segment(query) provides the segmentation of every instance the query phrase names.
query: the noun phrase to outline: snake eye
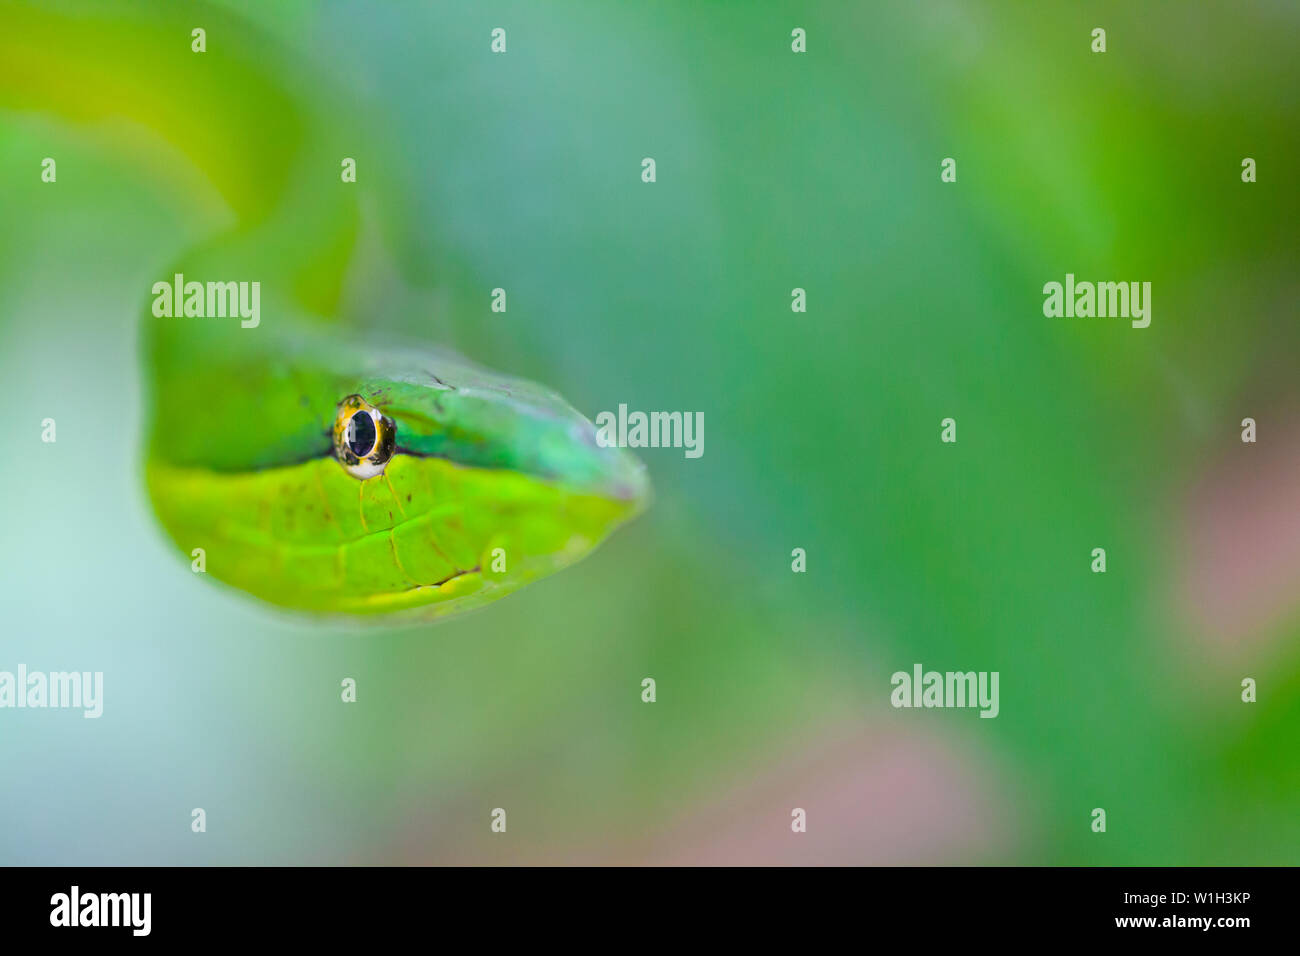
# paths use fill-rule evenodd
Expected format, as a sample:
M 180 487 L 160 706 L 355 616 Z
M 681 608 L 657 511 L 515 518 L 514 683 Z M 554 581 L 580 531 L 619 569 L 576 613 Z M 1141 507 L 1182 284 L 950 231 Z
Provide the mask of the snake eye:
M 350 395 L 339 404 L 333 430 L 336 455 L 343 467 L 353 476 L 363 480 L 381 474 L 392 455 L 395 445 L 396 425 L 358 395 Z
M 364 458 L 373 451 L 378 436 L 372 415 L 366 411 L 358 411 L 350 417 L 344 431 L 344 440 L 352 453 L 359 458 Z

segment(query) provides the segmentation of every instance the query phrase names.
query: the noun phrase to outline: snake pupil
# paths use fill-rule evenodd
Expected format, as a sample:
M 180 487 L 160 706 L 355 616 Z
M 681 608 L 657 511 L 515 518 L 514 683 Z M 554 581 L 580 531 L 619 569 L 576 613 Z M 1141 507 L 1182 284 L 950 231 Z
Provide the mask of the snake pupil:
M 357 411 L 349 421 L 346 439 L 349 449 L 359 458 L 365 458 L 374 448 L 377 435 L 374 421 L 367 411 Z

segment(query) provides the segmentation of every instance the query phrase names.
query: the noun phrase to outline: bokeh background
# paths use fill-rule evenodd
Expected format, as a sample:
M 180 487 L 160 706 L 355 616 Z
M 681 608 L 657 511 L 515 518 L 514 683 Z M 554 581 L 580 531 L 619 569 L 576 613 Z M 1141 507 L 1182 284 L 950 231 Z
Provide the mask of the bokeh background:
M 139 473 L 146 394 L 137 328 L 151 285 L 182 252 L 237 225 L 240 213 L 193 148 L 128 118 L 83 118 L 35 108 L 18 71 L 0 78 L 0 379 L 7 394 L 0 563 L 0 669 L 104 671 L 105 713 L 0 710 L 0 863 L 377 863 L 1296 864 L 1300 859 L 1300 334 L 1297 327 L 1298 8 L 1293 2 L 503 3 L 305 3 L 49 4 L 101 32 L 106 50 L 135 41 L 142 22 L 209 27 L 210 57 L 253 38 L 286 54 L 258 61 L 309 109 L 329 114 L 358 162 L 363 239 L 347 275 L 350 319 L 399 329 L 557 389 L 589 416 L 616 406 L 705 412 L 705 456 L 646 449 L 657 503 L 582 564 L 461 620 L 397 629 L 329 625 L 280 614 L 192 573 L 154 524 Z M 1001 672 L 1001 714 L 889 708 L 890 673 L 912 667 Z M 1041 286 L 1064 277 L 1153 282 L 1153 323 L 1043 318 Z M 230 152 L 278 158 L 277 120 L 200 115 L 197 122 Z M 58 157 L 58 184 L 39 182 L 43 156 Z M 959 443 L 941 445 L 939 422 L 956 417 Z M 1108 573 L 1090 574 L 1091 548 L 1107 548 Z M 508 288 L 509 312 L 488 310 L 494 286 Z M 342 678 L 358 680 L 358 703 L 339 703 Z M 1243 417 L 1259 421 L 1258 444 L 1239 441 Z M 807 809 L 808 833 L 790 833 L 791 808 Z M 790 312 L 793 287 L 808 289 L 808 313 Z M 508 833 L 489 832 L 494 807 L 508 810 Z M 57 443 L 39 442 L 42 418 L 57 419 Z M 957 159 L 958 182 L 940 183 L 942 158 Z M 147 58 L 121 56 L 123 74 L 152 68 Z M 656 158 L 658 182 L 640 182 L 642 157 Z M 808 53 L 790 52 L 792 28 L 807 30 Z M 191 808 L 206 809 L 207 833 L 190 832 Z M 1092 808 L 1107 809 L 1107 833 L 1090 831 Z M 807 573 L 790 572 L 794 547 L 808 550 Z M 508 53 L 488 49 L 496 26 L 507 29 Z M 1239 700 L 1246 676 L 1258 680 L 1258 703 Z M 1089 51 L 1096 26 L 1107 29 L 1108 53 Z M 1258 183 L 1240 181 L 1245 156 L 1258 161 Z M 658 702 L 640 701 L 645 676 L 657 679 Z M 28 7 L 5 0 L 0 21 Z

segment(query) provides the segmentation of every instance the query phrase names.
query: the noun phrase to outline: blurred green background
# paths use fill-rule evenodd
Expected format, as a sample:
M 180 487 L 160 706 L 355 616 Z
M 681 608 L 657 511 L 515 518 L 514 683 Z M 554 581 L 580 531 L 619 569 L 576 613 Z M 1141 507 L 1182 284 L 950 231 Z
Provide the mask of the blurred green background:
M 502 3 L 457 3 L 187 3 L 177 22 L 211 23 L 209 49 L 268 33 L 287 55 L 261 65 L 329 117 L 358 161 L 363 238 L 347 278 L 348 316 L 459 349 L 477 362 L 553 386 L 588 416 L 617 407 L 705 412 L 705 456 L 647 448 L 656 506 L 579 566 L 461 620 L 395 630 L 331 626 L 280 614 L 191 573 L 154 524 L 139 476 L 145 394 L 136 329 L 152 284 L 181 253 L 235 226 L 238 214 L 174 142 L 124 119 L 83 123 L 0 100 L 0 378 L 7 391 L 0 669 L 104 671 L 104 715 L 0 710 L 0 863 L 761 863 L 1295 864 L 1300 861 L 1300 347 L 1297 308 L 1298 7 L 1293 3 Z M 1001 714 L 889 708 L 890 673 L 912 668 L 1000 671 Z M 1153 323 L 1043 317 L 1041 286 L 1064 277 L 1152 282 Z M 106 46 L 128 39 L 148 4 L 53 5 L 104 19 Z M 276 129 L 215 127 L 233 154 L 279 149 Z M 58 184 L 39 182 L 43 156 L 58 157 Z M 958 444 L 939 443 L 941 418 L 958 420 Z M 1239 441 L 1244 416 L 1259 421 L 1259 443 Z M 790 833 L 791 808 L 807 809 L 808 833 Z M 358 703 L 339 702 L 342 678 L 358 680 Z M 1107 574 L 1089 572 L 1093 547 L 1107 548 Z M 807 289 L 808 313 L 790 312 L 791 288 Z M 507 29 L 507 54 L 489 52 L 492 28 Z M 508 289 L 508 313 L 488 309 L 495 286 Z M 957 159 L 957 183 L 939 181 L 942 158 Z M 807 30 L 808 53 L 790 52 L 792 28 Z M 1258 703 L 1239 700 L 1245 676 L 1258 680 Z M 507 834 L 489 831 L 494 807 L 508 811 Z M 1092 28 L 1107 29 L 1107 53 L 1090 52 Z M 57 443 L 39 442 L 44 417 L 57 419 Z M 1107 809 L 1107 833 L 1090 831 L 1092 808 Z M 808 550 L 807 573 L 790 572 L 794 547 Z M 644 156 L 656 158 L 658 182 L 640 182 Z M 207 833 L 190 832 L 193 807 L 206 809 Z M 658 681 L 657 703 L 640 701 L 645 676 Z M 1258 183 L 1240 179 L 1245 156 L 1258 161 Z

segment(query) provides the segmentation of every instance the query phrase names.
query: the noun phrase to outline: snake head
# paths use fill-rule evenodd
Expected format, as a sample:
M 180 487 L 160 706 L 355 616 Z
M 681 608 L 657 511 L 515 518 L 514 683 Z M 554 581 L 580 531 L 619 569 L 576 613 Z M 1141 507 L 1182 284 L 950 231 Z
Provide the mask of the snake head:
M 163 524 L 186 552 L 204 548 L 207 573 L 272 603 L 306 611 L 366 615 L 398 612 L 411 617 L 441 617 L 485 604 L 582 559 L 618 527 L 648 507 L 650 492 L 644 466 L 623 449 L 600 446 L 592 423 L 548 390 L 444 358 L 435 370 L 381 362 L 383 373 L 306 376 L 286 371 L 274 391 L 293 385 L 294 401 L 282 402 L 267 440 L 235 456 L 215 438 L 205 443 L 190 430 L 185 447 L 221 447 L 221 466 L 155 448 L 148 466 L 150 491 Z M 285 446 L 284 433 L 316 436 L 315 452 L 305 456 Z M 250 404 L 273 391 L 264 382 L 244 396 Z M 220 422 L 201 419 L 198 427 L 220 430 Z M 256 465 L 231 467 L 228 463 L 240 457 Z

